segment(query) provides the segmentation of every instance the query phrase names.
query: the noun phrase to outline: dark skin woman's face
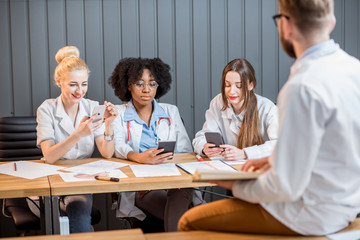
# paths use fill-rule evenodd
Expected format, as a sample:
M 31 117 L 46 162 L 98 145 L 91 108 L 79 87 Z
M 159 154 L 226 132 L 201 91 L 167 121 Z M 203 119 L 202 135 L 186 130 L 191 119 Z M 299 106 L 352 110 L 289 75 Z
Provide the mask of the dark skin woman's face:
M 132 84 L 130 84 L 128 88 L 131 93 L 133 102 L 135 107 L 138 106 L 144 106 L 151 105 L 154 98 L 156 94 L 158 84 L 157 83 L 151 73 L 149 69 L 144 69 L 141 77 L 136 83 Z

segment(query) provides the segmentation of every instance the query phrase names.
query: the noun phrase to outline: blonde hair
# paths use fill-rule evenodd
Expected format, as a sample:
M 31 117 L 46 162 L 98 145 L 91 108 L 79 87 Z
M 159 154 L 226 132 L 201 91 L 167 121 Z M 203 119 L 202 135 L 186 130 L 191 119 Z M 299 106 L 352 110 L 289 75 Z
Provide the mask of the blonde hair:
M 80 53 L 77 47 L 73 46 L 66 46 L 58 50 L 58 51 L 55 56 L 55 60 L 59 63 L 55 70 L 54 75 L 54 79 L 56 83 L 60 80 L 64 78 L 65 74 L 76 70 L 86 70 L 89 75 L 90 72 L 86 63 L 79 57 Z

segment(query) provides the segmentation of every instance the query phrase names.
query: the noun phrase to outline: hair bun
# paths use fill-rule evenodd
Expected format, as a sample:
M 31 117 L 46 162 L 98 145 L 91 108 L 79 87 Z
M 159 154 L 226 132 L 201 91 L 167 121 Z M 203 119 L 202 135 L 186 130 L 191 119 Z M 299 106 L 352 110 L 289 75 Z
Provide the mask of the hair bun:
M 59 63 L 66 58 L 77 57 L 81 56 L 80 55 L 80 53 L 77 47 L 73 46 L 68 46 L 64 47 L 59 50 L 58 51 L 55 56 L 56 61 Z

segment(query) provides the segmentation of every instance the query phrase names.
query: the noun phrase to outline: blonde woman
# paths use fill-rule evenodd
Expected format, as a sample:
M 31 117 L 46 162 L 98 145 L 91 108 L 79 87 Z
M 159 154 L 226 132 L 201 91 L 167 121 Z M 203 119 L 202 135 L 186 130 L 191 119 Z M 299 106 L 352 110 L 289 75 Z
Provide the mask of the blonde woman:
M 58 51 L 55 57 L 58 64 L 55 70 L 54 77 L 56 85 L 61 88 L 61 95 L 55 99 L 49 99 L 43 102 L 37 111 L 37 144 L 41 149 L 46 162 L 52 164 L 60 159 L 75 159 L 88 158 L 93 154 L 95 142 L 101 154 L 104 158 L 109 158 L 113 156 L 114 152 L 113 130 L 112 123 L 117 115 L 117 108 L 109 102 L 105 101 L 106 109 L 103 121 L 93 122 L 91 115 L 92 109 L 100 104 L 96 101 L 94 101 L 84 98 L 88 88 L 89 69 L 85 62 L 79 56 L 79 50 L 73 46 L 66 46 Z M 65 210 L 69 218 L 70 228 L 70 233 L 81 232 L 89 232 L 94 230 L 91 224 L 92 194 L 84 195 L 62 196 L 60 200 L 64 202 Z

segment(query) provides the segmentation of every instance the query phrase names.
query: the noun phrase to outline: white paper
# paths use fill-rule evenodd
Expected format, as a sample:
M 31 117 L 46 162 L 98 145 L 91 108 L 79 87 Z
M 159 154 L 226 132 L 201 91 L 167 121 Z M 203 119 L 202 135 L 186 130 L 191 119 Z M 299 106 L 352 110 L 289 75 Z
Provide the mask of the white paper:
M 107 170 L 120 168 L 126 166 L 130 164 L 124 163 L 116 162 L 105 160 L 99 160 L 89 163 L 83 164 L 76 166 L 64 169 L 64 170 L 72 172 L 81 173 L 93 174 L 105 171 Z
M 27 161 L 18 161 L 14 162 L 10 162 L 5 164 L 0 164 L 0 173 L 27 179 L 33 179 L 46 176 L 58 174 L 60 173 L 56 170 L 64 169 L 66 167 L 62 167 L 43 163 L 38 163 Z M 14 169 L 14 163 L 16 163 L 16 172 Z
M 326 237 L 330 238 L 332 240 L 345 240 L 343 239 L 350 240 L 356 240 L 360 239 L 360 230 L 357 230 L 353 231 L 349 231 L 341 233 L 337 233 L 328 235 Z
M 243 164 L 248 160 L 224 160 L 222 161 L 229 165 L 239 165 Z
M 115 169 L 108 169 L 108 170 L 101 172 L 100 172 L 94 174 L 90 174 L 78 172 L 64 173 L 60 173 L 60 175 L 62 178 L 64 182 L 70 182 L 87 181 L 91 181 L 96 180 L 95 177 L 96 176 L 106 177 L 123 178 L 128 178 L 128 176 L 124 174 L 121 170 Z
M 238 171 L 235 169 L 223 162 L 218 160 L 213 160 L 215 161 L 194 162 L 184 163 L 178 163 L 177 166 L 178 166 L 184 170 L 191 174 L 194 174 L 197 168 L 198 169 L 209 169 L 229 171 Z
M 130 165 L 130 167 L 136 177 L 150 177 L 169 176 L 177 176 L 181 175 L 181 174 L 177 168 L 174 163 L 161 163 L 163 164 L 151 165 Z

